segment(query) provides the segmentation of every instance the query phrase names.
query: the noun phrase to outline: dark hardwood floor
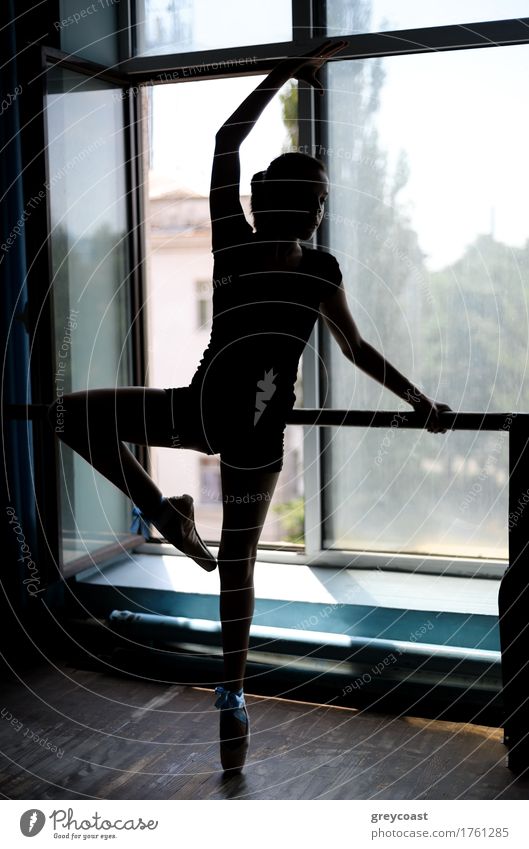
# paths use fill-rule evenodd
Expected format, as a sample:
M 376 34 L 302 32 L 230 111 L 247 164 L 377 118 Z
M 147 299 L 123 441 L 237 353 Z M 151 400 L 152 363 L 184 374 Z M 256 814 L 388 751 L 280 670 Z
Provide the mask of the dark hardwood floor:
M 213 707 L 213 691 L 141 681 L 96 671 L 80 670 L 65 666 L 23 672 L 19 681 L 5 683 L 0 704 L 1 794 L 6 799 L 320 799 L 528 799 L 529 780 L 515 778 L 507 768 L 501 729 L 407 717 L 400 718 L 334 707 L 248 696 L 252 733 L 250 759 L 242 776 L 225 780 L 219 767 L 217 738 L 218 713 Z

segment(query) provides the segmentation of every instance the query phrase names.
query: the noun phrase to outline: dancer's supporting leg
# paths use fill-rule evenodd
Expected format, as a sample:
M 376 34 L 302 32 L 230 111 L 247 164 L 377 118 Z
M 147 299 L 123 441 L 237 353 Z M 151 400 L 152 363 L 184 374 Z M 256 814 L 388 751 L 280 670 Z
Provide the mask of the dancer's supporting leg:
M 254 592 L 253 575 L 258 543 L 279 475 L 275 472 L 239 470 L 221 462 L 221 473 L 223 504 L 223 523 L 218 558 L 220 577 L 220 616 L 222 624 L 222 636 L 224 659 L 224 688 L 235 691 L 243 687 L 250 626 L 254 609 Z
M 221 461 L 223 504 L 223 524 L 218 559 L 221 586 L 220 603 L 224 665 L 224 684 L 216 689 L 218 698 L 215 704 L 220 710 L 220 755 L 224 771 L 239 772 L 244 765 L 249 747 L 250 725 L 244 697 L 243 687 L 250 629 L 254 608 L 254 592 L 253 575 L 258 543 L 280 472 L 240 471 Z

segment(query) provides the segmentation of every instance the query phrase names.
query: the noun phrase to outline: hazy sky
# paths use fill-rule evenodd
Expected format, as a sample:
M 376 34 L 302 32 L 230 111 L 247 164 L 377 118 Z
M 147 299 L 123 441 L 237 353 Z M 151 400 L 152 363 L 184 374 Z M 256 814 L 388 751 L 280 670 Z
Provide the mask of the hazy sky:
M 161 174 L 180 179 L 182 186 L 207 195 L 209 187 L 215 135 L 216 131 L 251 91 L 264 78 L 259 76 L 195 82 L 182 84 L 157 86 L 154 90 L 154 169 Z M 276 96 L 267 108 L 241 148 L 241 191 L 249 194 L 251 174 L 266 167 L 271 159 L 281 153 L 283 143 L 287 141 L 287 134 L 282 121 L 280 99 Z
M 529 46 L 522 45 L 506 48 L 467 50 L 415 56 L 395 57 L 384 62 L 387 74 L 383 91 L 378 124 L 381 146 L 395 155 L 401 148 L 408 154 L 410 179 L 400 198 L 409 202 L 412 221 L 419 235 L 421 246 L 430 256 L 430 266 L 435 267 L 457 258 L 466 245 L 479 233 L 490 232 L 492 217 L 495 238 L 512 245 L 523 245 L 529 236 L 529 172 L 525 163 L 529 146 L 529 114 L 527 108 L 527 80 L 529 72 Z
M 529 16 L 528 0 L 445 0 L 441 3 L 434 0 L 371 0 L 371 19 L 370 30 L 404 29 L 492 20 Z M 328 0 L 327 26 L 330 34 L 340 34 L 332 30 L 336 20 L 335 14 L 339 15 L 344 7 L 354 8 L 354 0 Z

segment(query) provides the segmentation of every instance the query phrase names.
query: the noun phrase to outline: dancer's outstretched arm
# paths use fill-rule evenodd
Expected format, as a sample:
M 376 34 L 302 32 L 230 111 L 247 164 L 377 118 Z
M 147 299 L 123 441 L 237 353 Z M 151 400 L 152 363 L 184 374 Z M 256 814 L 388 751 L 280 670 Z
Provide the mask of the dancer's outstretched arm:
M 378 351 L 370 344 L 363 339 L 353 318 L 347 302 L 345 290 L 342 283 L 335 293 L 320 305 L 320 310 L 331 332 L 345 356 L 367 374 L 407 402 L 424 417 L 427 429 L 432 432 L 445 432 L 446 428 L 440 423 L 439 414 L 452 409 L 447 405 L 433 401 L 404 376 Z
M 217 251 L 243 241 L 252 231 L 244 215 L 239 196 L 240 170 L 239 149 L 265 108 L 282 86 L 292 78 L 310 83 L 322 94 L 323 89 L 316 72 L 328 59 L 347 45 L 346 41 L 334 42 L 326 41 L 321 46 L 302 57 L 294 57 L 281 61 L 240 105 L 217 132 L 210 190 L 210 210 L 212 225 L 213 250 Z

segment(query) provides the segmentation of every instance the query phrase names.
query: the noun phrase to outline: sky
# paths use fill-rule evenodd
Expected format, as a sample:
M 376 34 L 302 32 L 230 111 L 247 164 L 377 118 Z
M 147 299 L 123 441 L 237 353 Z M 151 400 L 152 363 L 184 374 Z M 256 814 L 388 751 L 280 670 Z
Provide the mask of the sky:
M 436 268 L 456 259 L 477 234 L 493 232 L 497 240 L 521 247 L 529 237 L 529 171 L 525 163 L 529 146 L 529 113 L 527 109 L 527 79 L 529 72 L 529 44 L 505 48 L 456 51 L 417 56 L 394 57 L 385 61 L 387 76 L 383 91 L 378 127 L 382 147 L 395 154 L 401 149 L 408 154 L 411 176 L 401 198 L 409 203 L 412 221 L 418 233 L 421 246 L 429 255 L 431 268 Z
M 371 0 L 371 31 L 393 30 L 434 26 L 476 21 L 499 20 L 514 17 L 529 17 L 528 0 L 445 0 L 441 3 L 436 0 Z M 330 34 L 338 34 L 333 28 L 343 8 L 354 6 L 354 0 L 328 0 L 327 28 Z
M 215 133 L 244 99 L 265 77 L 253 75 L 248 77 L 163 85 L 154 88 L 153 131 L 153 167 L 159 174 L 180 180 L 183 187 L 207 195 L 209 188 Z M 241 147 L 241 193 L 249 193 L 251 176 L 257 171 L 266 168 L 271 159 L 281 153 L 283 143 L 287 143 L 287 133 L 282 121 L 280 98 L 276 97 L 266 108 L 259 121 Z

